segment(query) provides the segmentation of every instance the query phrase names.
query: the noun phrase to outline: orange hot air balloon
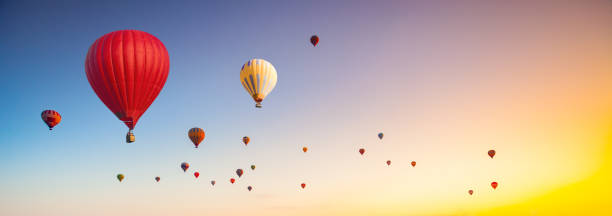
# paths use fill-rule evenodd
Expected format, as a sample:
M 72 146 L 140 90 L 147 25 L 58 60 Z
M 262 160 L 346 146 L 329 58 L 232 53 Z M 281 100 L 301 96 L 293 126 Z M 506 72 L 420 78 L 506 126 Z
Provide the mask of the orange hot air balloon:
M 213 187 L 216 183 L 216 181 L 214 180 L 213 181 L 212 179 L 211 184 Z
M 391 163 L 391 161 L 389 160 L 387 160 L 386 163 L 389 167 Z
M 416 162 L 414 161 L 412 161 L 411 164 L 414 168 L 416 166 Z
M 156 177 L 155 178 L 156 182 L 159 182 L 160 181 L 160 177 L 158 176 Z
M 301 187 L 303 190 L 306 186 L 306 184 L 304 183 L 303 184 L 302 182 Z
M 474 191 L 472 190 L 470 190 L 468 191 L 469 195 L 472 195 Z
M 312 37 L 311 35 L 310 41 L 313 46 L 316 47 L 316 45 L 317 45 L 319 41 L 319 37 L 317 35 L 313 35 Z
M 182 168 L 185 173 L 186 171 L 189 167 L 189 164 L 187 162 L 183 162 L 181 165 L 181 170 Z
M 302 149 L 305 154 L 308 150 L 308 148 L 307 147 L 303 147 Z
M 361 148 L 360 147 L 359 152 L 362 156 L 365 152 L 365 149 L 364 148 Z
M 488 155 L 492 158 L 495 156 L 496 152 L 495 150 L 489 150 L 488 153 Z
M 498 187 L 498 183 L 496 182 L 492 182 L 491 185 L 493 189 L 496 189 Z
M 198 178 L 200 174 L 198 173 L 200 172 L 194 172 L 195 179 L 196 178 Z
M 60 123 L 61 119 L 61 115 L 57 112 L 53 110 L 45 110 L 41 113 L 41 117 L 44 122 L 48 125 L 50 131 L 51 130 L 52 130 L 54 126 L 55 126 Z
M 231 178 L 230 181 L 233 185 L 235 183 L 235 179 L 233 178 Z
M 250 138 L 248 136 L 244 136 L 242 139 L 244 144 L 246 145 L 244 146 L 248 145 L 249 141 L 250 143 Z
M 252 186 L 248 186 L 247 189 L 250 191 L 253 189 Z
M 195 127 L 193 128 L 191 128 L 188 132 L 188 136 L 195 146 L 195 148 L 198 148 L 199 144 L 203 141 L 205 137 L 205 133 L 203 129 Z

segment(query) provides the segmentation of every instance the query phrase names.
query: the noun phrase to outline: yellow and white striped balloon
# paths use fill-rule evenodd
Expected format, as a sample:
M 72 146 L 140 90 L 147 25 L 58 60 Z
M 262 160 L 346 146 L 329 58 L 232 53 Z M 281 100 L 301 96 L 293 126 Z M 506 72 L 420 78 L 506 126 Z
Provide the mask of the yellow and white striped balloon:
M 261 108 L 261 103 L 266 96 L 270 93 L 275 86 L 277 82 L 277 73 L 273 65 L 267 61 L 262 59 L 252 59 L 245 63 L 242 67 L 240 74 L 240 79 L 242 84 L 246 90 L 252 97 L 255 100 L 257 108 Z

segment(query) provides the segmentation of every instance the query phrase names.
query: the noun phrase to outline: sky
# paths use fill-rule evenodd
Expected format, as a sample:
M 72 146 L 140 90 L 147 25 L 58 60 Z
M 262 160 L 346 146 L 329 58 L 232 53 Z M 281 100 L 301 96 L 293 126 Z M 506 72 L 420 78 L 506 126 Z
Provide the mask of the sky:
M 599 188 L 612 180 L 612 60 L 612 3 L 608 1 L 230 1 L 26 1 L 0 0 L 0 101 L 0 118 L 3 122 L 0 132 L 0 215 L 185 215 L 556 215 L 586 213 L 602 216 L 611 203 L 606 200 L 611 189 Z M 126 127 L 103 105 L 89 85 L 84 70 L 85 56 L 90 45 L 103 34 L 122 29 L 136 29 L 150 33 L 164 42 L 170 57 L 170 72 L 163 90 L 136 125 L 136 143 L 125 144 Z M 238 79 L 241 65 L 251 58 L 262 58 L 272 63 L 278 72 L 278 84 L 258 110 Z M 49 108 L 62 114 L 62 122 L 51 132 L 40 119 L 40 113 Z M 193 127 L 203 127 L 207 136 L 197 150 L 189 140 L 186 132 Z M 238 167 L 246 172 L 234 185 L 228 182 Z M 315 34 L 321 38 L 317 47 L 312 47 L 308 39 Z M 181 172 L 180 162 L 191 163 L 188 173 Z M 252 138 L 247 148 L 240 142 L 243 136 Z M 487 157 L 489 148 L 498 151 L 494 159 Z M 121 184 L 115 178 L 119 172 L 127 177 Z M 489 185 L 493 180 L 500 183 L 495 191 Z M 365 156 L 358 155 L 358 148 L 366 148 Z M 194 179 L 193 171 L 200 171 L 200 178 Z M 377 133 L 384 132 L 384 139 L 378 140 Z M 305 155 L 301 150 L 303 146 L 310 148 Z M 210 179 L 218 182 L 213 188 L 209 183 Z M 257 170 L 247 169 L 255 163 Z M 304 181 L 307 189 L 298 187 Z

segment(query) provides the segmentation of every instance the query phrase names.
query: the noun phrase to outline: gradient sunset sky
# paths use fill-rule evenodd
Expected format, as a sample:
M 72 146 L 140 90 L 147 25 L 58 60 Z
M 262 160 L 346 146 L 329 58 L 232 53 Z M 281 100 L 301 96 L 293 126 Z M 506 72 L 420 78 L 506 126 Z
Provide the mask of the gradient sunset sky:
M 215 1 L 36 1 L 0 0 L 0 98 L 2 102 L 0 109 L 0 215 L 22 216 L 139 215 L 500 215 L 516 210 L 516 215 L 554 215 L 572 209 L 590 208 L 593 215 L 603 214 L 610 203 L 605 182 L 610 183 L 612 135 L 612 2 L 606 1 Z M 135 128 L 136 143 L 125 144 L 126 127 L 100 101 L 88 83 L 84 68 L 86 50 L 99 36 L 120 29 L 136 29 L 151 33 L 164 43 L 170 55 L 170 72 L 164 88 Z M 278 85 L 258 109 L 239 81 L 240 66 L 252 58 L 266 58 L 278 71 Z M 62 122 L 51 132 L 40 119 L 40 111 L 50 108 L 62 113 Z M 196 150 L 187 137 L 187 130 L 197 126 L 206 130 L 206 139 Z M 234 185 L 228 182 L 238 167 L 246 172 Z M 308 39 L 315 33 L 321 40 L 314 49 Z M 190 171 L 183 173 L 179 166 L 184 161 L 191 163 Z M 248 148 L 240 142 L 243 135 L 252 138 Z M 489 149 L 498 150 L 494 160 L 486 156 Z M 127 178 L 120 184 L 114 176 L 122 172 Z M 496 191 L 488 185 L 493 181 L 500 182 Z M 366 156 L 359 156 L 358 148 L 366 148 Z M 585 205 L 570 206 L 576 200 L 582 200 Z M 306 155 L 300 150 L 304 145 L 310 147 Z M 386 133 L 382 141 L 376 137 L 379 132 Z M 303 181 L 309 186 L 303 191 L 299 186 Z M 251 164 L 258 166 L 254 172 L 248 169 Z M 216 180 L 218 185 L 211 187 L 210 180 Z M 191 174 L 200 171 L 198 180 Z

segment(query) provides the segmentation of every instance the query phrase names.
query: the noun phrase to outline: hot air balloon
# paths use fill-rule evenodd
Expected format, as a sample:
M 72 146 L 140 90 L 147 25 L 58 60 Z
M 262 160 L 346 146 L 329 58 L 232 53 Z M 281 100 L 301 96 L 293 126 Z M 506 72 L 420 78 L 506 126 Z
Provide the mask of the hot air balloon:
M 378 135 L 378 138 L 382 140 L 384 136 L 384 135 L 381 131 Z
M 250 60 L 242 66 L 240 74 L 240 79 L 243 86 L 246 90 L 252 97 L 256 103 L 257 109 L 262 107 L 261 103 L 264 99 L 272 90 L 275 86 L 277 82 L 277 73 L 273 65 L 265 60 L 261 59 L 254 59 Z
M 492 158 L 495 156 L 496 152 L 495 150 L 489 150 L 488 153 L 488 155 Z
M 198 178 L 200 174 L 198 173 L 200 172 L 194 172 L 195 179 L 196 178 Z
M 41 114 L 41 116 L 42 120 L 46 123 L 49 128 L 49 130 L 52 130 L 54 126 L 58 125 L 60 123 L 61 119 L 61 115 L 57 112 L 53 110 L 44 110 Z
M 412 161 L 411 164 L 414 168 L 416 166 L 416 162 L 414 161 Z
M 134 30 L 121 30 L 109 33 L 97 39 L 89 48 L 85 62 L 85 69 L 87 78 L 95 93 L 115 116 L 125 123 L 129 130 L 125 140 L 129 143 L 135 141 L 132 131 L 140 118 L 153 102 L 164 86 L 169 72 L 169 55 L 163 43 L 153 35 L 142 31 Z
M 159 182 L 160 181 L 160 177 L 158 176 L 156 177 L 155 178 L 156 182 Z
M 248 145 L 249 141 L 250 143 L 250 138 L 248 136 L 244 136 L 242 139 L 244 144 L 246 145 L 244 146 Z
M 250 191 L 253 189 L 252 186 L 248 186 L 247 189 Z
M 306 184 L 304 183 L 303 184 L 302 182 L 301 187 L 303 190 L 306 186 Z
M 316 45 L 317 45 L 319 41 L 319 37 L 317 35 L 313 35 L 312 37 L 311 35 L 310 41 L 313 46 L 316 47 Z
M 251 169 L 254 170 L 255 170 L 256 166 L 255 165 L 251 165 Z
M 214 180 L 213 181 L 212 179 L 211 184 L 213 187 L 216 183 L 216 181 Z
M 302 149 L 305 154 L 308 150 L 308 148 L 307 147 L 303 147 Z
M 181 165 L 181 169 L 182 168 L 185 173 L 186 171 L 189 167 L 189 164 L 187 162 L 183 162 Z
M 195 146 L 195 148 L 198 148 L 199 144 L 202 142 L 205 137 L 205 133 L 203 129 L 195 127 L 193 128 L 191 128 L 188 132 L 188 136 Z
M 498 187 L 498 183 L 496 182 L 492 182 L 491 185 L 493 189 L 496 189 Z
M 364 148 L 361 148 L 360 147 L 359 152 L 362 156 L 365 152 L 365 149 Z
M 237 168 L 236 173 L 238 176 L 239 177 L 241 177 L 243 174 L 243 170 L 242 169 L 238 169 Z
M 474 191 L 472 190 L 470 190 L 468 191 L 469 195 L 472 195 Z
M 389 167 L 391 163 L 391 161 L 389 160 L 387 160 L 386 163 Z
M 235 180 L 234 178 L 231 178 L 230 181 L 232 184 L 236 181 Z
M 125 177 L 123 174 L 118 174 L 117 177 L 117 178 L 121 183 L 122 181 Z

